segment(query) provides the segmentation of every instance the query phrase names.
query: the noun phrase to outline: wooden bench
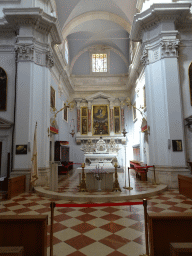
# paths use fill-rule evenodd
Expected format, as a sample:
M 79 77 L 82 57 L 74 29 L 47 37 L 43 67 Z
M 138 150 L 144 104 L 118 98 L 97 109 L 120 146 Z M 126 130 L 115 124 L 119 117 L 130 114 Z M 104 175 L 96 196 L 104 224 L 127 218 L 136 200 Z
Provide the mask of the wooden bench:
M 25 184 L 26 177 L 25 175 L 21 175 L 23 176 L 13 177 L 8 179 L 8 193 L 7 198 L 10 199 L 13 197 L 25 192 L 25 186 L 26 182 Z
M 179 192 L 181 194 L 182 194 L 187 197 L 191 199 L 192 199 L 192 175 L 178 175 Z
M 73 169 L 73 162 L 71 161 L 67 162 L 62 162 L 62 166 L 58 166 L 58 173 L 59 175 L 64 174 L 68 174 L 71 169 Z
M 13 246 L 9 247 L 0 247 L 0 256 L 24 256 L 24 247 L 22 246 Z
M 192 256 L 192 243 L 171 243 L 170 246 L 170 256 Z
M 137 178 L 142 181 L 147 181 L 147 176 L 148 168 L 146 168 L 147 164 L 146 166 L 141 166 L 139 162 L 136 161 L 132 162 L 134 161 L 130 161 L 130 168 L 128 169 L 134 169 L 136 173 L 136 178 Z
M 170 243 L 192 243 L 192 213 L 148 213 L 148 222 L 149 234 L 150 252 L 150 256 L 170 256 Z
M 23 246 L 24 248 L 24 256 L 47 256 L 47 233 L 48 215 L 0 215 L 0 247 Z

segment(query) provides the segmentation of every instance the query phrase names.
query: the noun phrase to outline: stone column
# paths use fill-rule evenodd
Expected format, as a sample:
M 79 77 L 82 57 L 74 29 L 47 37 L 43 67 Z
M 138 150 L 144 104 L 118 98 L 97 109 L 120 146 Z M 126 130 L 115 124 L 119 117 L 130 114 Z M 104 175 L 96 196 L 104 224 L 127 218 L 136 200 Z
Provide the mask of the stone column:
M 47 43 L 41 42 L 41 49 L 35 43 L 34 30 L 26 21 L 26 26 L 21 23 L 19 29 L 19 34 L 16 39 L 15 47 L 17 58 L 17 88 L 16 111 L 15 134 L 14 148 L 18 145 L 28 145 L 27 154 L 21 155 L 15 154 L 13 166 L 15 176 L 21 170 L 27 170 L 31 171 L 31 162 L 33 151 L 33 145 L 35 126 L 37 121 L 37 145 L 38 163 L 39 173 L 37 183 L 37 185 L 48 185 L 48 180 L 50 168 L 49 167 L 49 144 L 48 129 L 50 125 L 50 69 L 54 64 L 50 48 L 49 51 Z M 30 16 L 29 20 L 33 19 Z
M 91 130 L 92 126 L 92 122 L 91 124 L 92 118 L 91 116 L 92 112 L 92 104 L 90 100 L 88 103 L 88 135 L 90 135 L 91 137 L 92 133 L 92 128 Z
M 178 50 L 180 42 L 178 38 L 178 32 L 175 28 L 175 17 L 176 19 L 175 8 L 181 12 L 176 15 L 187 15 L 190 9 L 190 4 L 170 4 L 169 8 L 159 4 L 157 10 L 153 4 L 146 12 L 144 17 L 142 13 L 136 15 L 134 19 L 132 31 L 138 31 L 132 33 L 132 40 L 140 38 L 142 42 L 143 53 L 141 59 L 142 62 L 145 66 L 145 79 L 146 91 L 147 113 L 147 122 L 150 127 L 150 135 L 148 135 L 149 155 L 148 165 L 156 165 L 156 172 L 157 182 L 167 184 L 170 188 L 174 188 L 178 187 L 178 173 L 183 174 L 189 172 L 186 169 L 185 148 L 183 119 L 180 78 L 179 75 L 178 54 Z M 173 145 L 173 141 L 181 141 L 182 145 L 182 149 L 174 152 Z M 157 14 L 158 11 L 158 20 L 155 26 L 150 27 L 149 19 L 154 20 Z M 151 171 L 148 176 L 153 181 L 153 172 Z M 170 14 L 165 17 L 166 7 Z M 137 29 L 135 24 L 138 24 Z

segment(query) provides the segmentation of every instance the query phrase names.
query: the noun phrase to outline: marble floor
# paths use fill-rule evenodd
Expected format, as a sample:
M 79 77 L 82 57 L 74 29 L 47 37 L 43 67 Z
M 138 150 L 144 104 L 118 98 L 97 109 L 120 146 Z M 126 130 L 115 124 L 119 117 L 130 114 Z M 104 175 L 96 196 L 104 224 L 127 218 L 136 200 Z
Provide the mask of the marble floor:
M 82 207 L 78 208 L 72 207 L 55 208 L 54 213 L 54 220 L 53 255 L 58 256 L 137 256 L 145 253 L 144 220 L 144 213 L 142 204 L 133 206 L 121 206 L 99 207 L 94 208 Z M 33 192 L 34 193 L 24 193 L 9 200 L 0 202 L 0 215 L 31 215 L 44 214 L 49 216 L 48 225 L 48 232 L 47 251 L 49 256 L 50 244 L 50 203 L 53 199 L 41 196 Z M 154 213 L 167 212 L 173 213 L 176 212 L 192 212 L 192 200 L 180 194 L 178 189 L 167 190 L 157 195 L 151 196 L 147 198 L 148 202 L 148 212 L 156 212 Z M 140 193 L 139 189 L 144 187 L 147 191 L 146 183 L 137 181 L 133 173 L 131 180 L 136 187 L 137 193 Z M 63 191 L 68 187 L 62 184 L 70 183 L 68 179 L 60 176 L 60 188 L 64 186 Z M 72 201 L 55 199 L 55 203 L 73 203 L 78 204 L 82 202 L 78 201 Z M 131 202 L 139 202 L 143 200 L 135 199 L 133 200 L 125 200 Z

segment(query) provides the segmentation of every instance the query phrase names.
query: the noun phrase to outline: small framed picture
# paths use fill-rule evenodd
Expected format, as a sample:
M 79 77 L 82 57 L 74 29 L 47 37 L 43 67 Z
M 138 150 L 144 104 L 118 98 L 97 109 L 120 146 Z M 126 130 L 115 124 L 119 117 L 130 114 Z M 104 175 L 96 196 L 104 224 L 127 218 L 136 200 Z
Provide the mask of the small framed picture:
M 182 151 L 182 140 L 172 140 L 172 143 L 173 151 Z
M 56 103 L 56 94 L 54 89 L 51 85 L 50 90 L 50 105 L 54 110 L 56 106 L 56 105 L 55 101 Z
M 68 121 L 68 107 L 64 105 L 63 114 L 63 118 L 67 123 Z
M 17 156 L 19 154 L 27 154 L 27 145 L 16 145 L 16 152 Z

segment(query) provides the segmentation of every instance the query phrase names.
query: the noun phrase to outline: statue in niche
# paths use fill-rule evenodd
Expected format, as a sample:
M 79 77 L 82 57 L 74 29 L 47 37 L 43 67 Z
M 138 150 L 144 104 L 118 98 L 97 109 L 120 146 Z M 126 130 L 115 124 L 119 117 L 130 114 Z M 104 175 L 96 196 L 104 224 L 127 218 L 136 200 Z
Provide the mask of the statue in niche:
M 6 110 L 7 100 L 7 76 L 5 71 L 1 68 L 0 69 L 0 111 L 4 111 Z

